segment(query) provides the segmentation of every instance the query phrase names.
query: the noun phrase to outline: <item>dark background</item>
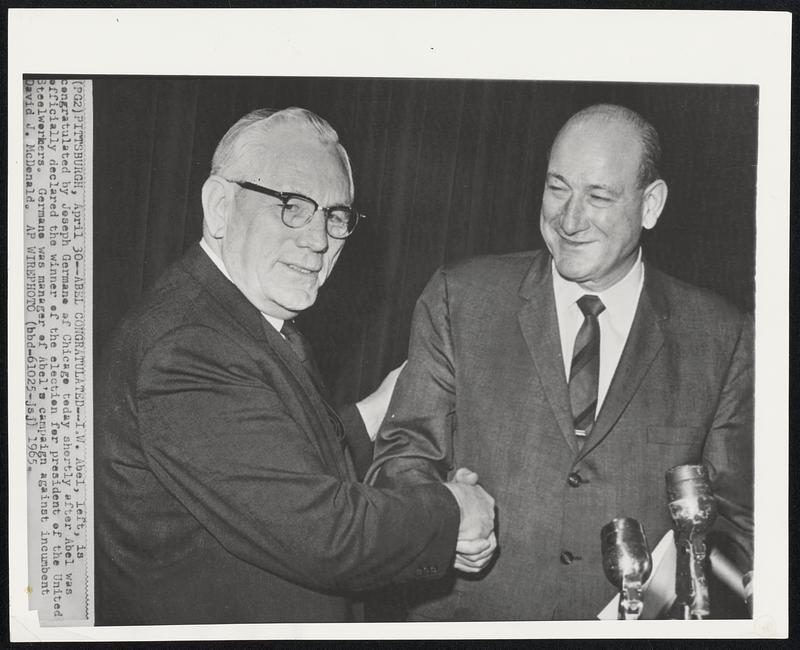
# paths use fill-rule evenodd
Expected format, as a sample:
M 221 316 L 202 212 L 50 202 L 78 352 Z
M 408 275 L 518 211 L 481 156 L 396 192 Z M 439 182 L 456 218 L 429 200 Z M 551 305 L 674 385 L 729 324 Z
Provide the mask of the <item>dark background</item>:
M 405 359 L 411 315 L 415 301 L 437 266 L 470 255 L 526 250 L 542 246 L 538 220 L 548 148 L 561 125 L 575 111 L 596 102 L 618 102 L 642 113 L 660 132 L 664 154 L 661 171 L 669 186 L 669 198 L 657 227 L 644 235 L 645 258 L 673 276 L 718 292 L 747 311 L 754 308 L 754 286 L 758 87 L 750 86 L 459 80 L 318 78 L 101 78 L 94 79 L 94 333 L 96 350 L 101 350 L 116 323 L 168 266 L 201 237 L 201 191 L 217 141 L 238 118 L 257 107 L 303 106 L 326 118 L 337 131 L 352 160 L 357 207 L 368 216 L 349 239 L 338 264 L 314 307 L 299 318 L 299 324 L 311 341 L 322 370 L 340 401 L 353 401 L 373 390 L 387 372 Z

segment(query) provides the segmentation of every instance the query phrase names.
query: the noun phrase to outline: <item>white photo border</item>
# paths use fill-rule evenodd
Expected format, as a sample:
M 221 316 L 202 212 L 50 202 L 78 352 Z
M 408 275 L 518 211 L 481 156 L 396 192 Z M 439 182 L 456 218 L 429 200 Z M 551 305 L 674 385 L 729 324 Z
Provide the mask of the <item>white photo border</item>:
M 753 621 L 639 622 L 524 622 L 437 624 L 297 624 L 129 627 L 39 627 L 36 613 L 27 611 L 25 491 L 24 380 L 23 282 L 8 284 L 8 398 L 10 625 L 11 641 L 286 639 L 429 638 L 530 638 L 785 637 L 788 633 L 788 543 L 789 211 L 791 14 L 778 12 L 613 10 L 367 9 L 300 10 L 296 9 L 86 9 L 11 9 L 8 13 L 8 278 L 22 278 L 22 75 L 155 75 L 478 78 L 589 81 L 750 84 L 759 85 L 756 281 L 756 539 L 754 616 Z M 345 34 L 332 51 L 330 34 Z

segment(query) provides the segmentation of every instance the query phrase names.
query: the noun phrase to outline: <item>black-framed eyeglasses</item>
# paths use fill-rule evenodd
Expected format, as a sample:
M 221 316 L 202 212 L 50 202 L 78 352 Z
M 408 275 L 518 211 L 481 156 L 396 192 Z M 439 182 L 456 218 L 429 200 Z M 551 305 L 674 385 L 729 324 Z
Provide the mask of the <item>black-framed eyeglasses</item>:
M 247 181 L 231 181 L 242 188 L 279 199 L 282 203 L 281 220 L 289 228 L 300 228 L 309 223 L 318 210 L 322 210 L 325 217 L 326 229 L 329 236 L 336 239 L 345 239 L 353 232 L 359 219 L 365 217 L 349 206 L 341 205 L 322 208 L 312 199 L 300 194 L 289 192 L 281 192 Z

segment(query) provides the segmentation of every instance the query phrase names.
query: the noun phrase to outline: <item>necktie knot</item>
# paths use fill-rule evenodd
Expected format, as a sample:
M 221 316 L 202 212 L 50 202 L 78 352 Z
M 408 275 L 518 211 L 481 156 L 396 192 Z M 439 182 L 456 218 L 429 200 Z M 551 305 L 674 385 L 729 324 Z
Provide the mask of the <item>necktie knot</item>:
M 597 317 L 605 310 L 605 306 L 602 301 L 597 295 L 586 294 L 577 300 L 577 304 L 584 316 L 592 316 Z

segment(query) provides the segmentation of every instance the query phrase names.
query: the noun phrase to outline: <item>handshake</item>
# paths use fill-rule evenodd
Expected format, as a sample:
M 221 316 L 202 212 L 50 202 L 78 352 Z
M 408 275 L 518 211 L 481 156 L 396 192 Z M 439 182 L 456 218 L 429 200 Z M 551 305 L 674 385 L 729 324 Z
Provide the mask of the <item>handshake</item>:
M 458 503 L 460 512 L 460 522 L 454 568 L 467 573 L 476 573 L 482 570 L 490 561 L 497 546 L 494 524 L 495 515 L 494 500 L 478 483 L 478 475 L 467 468 L 459 468 L 450 482 L 444 484 L 452 492 Z

